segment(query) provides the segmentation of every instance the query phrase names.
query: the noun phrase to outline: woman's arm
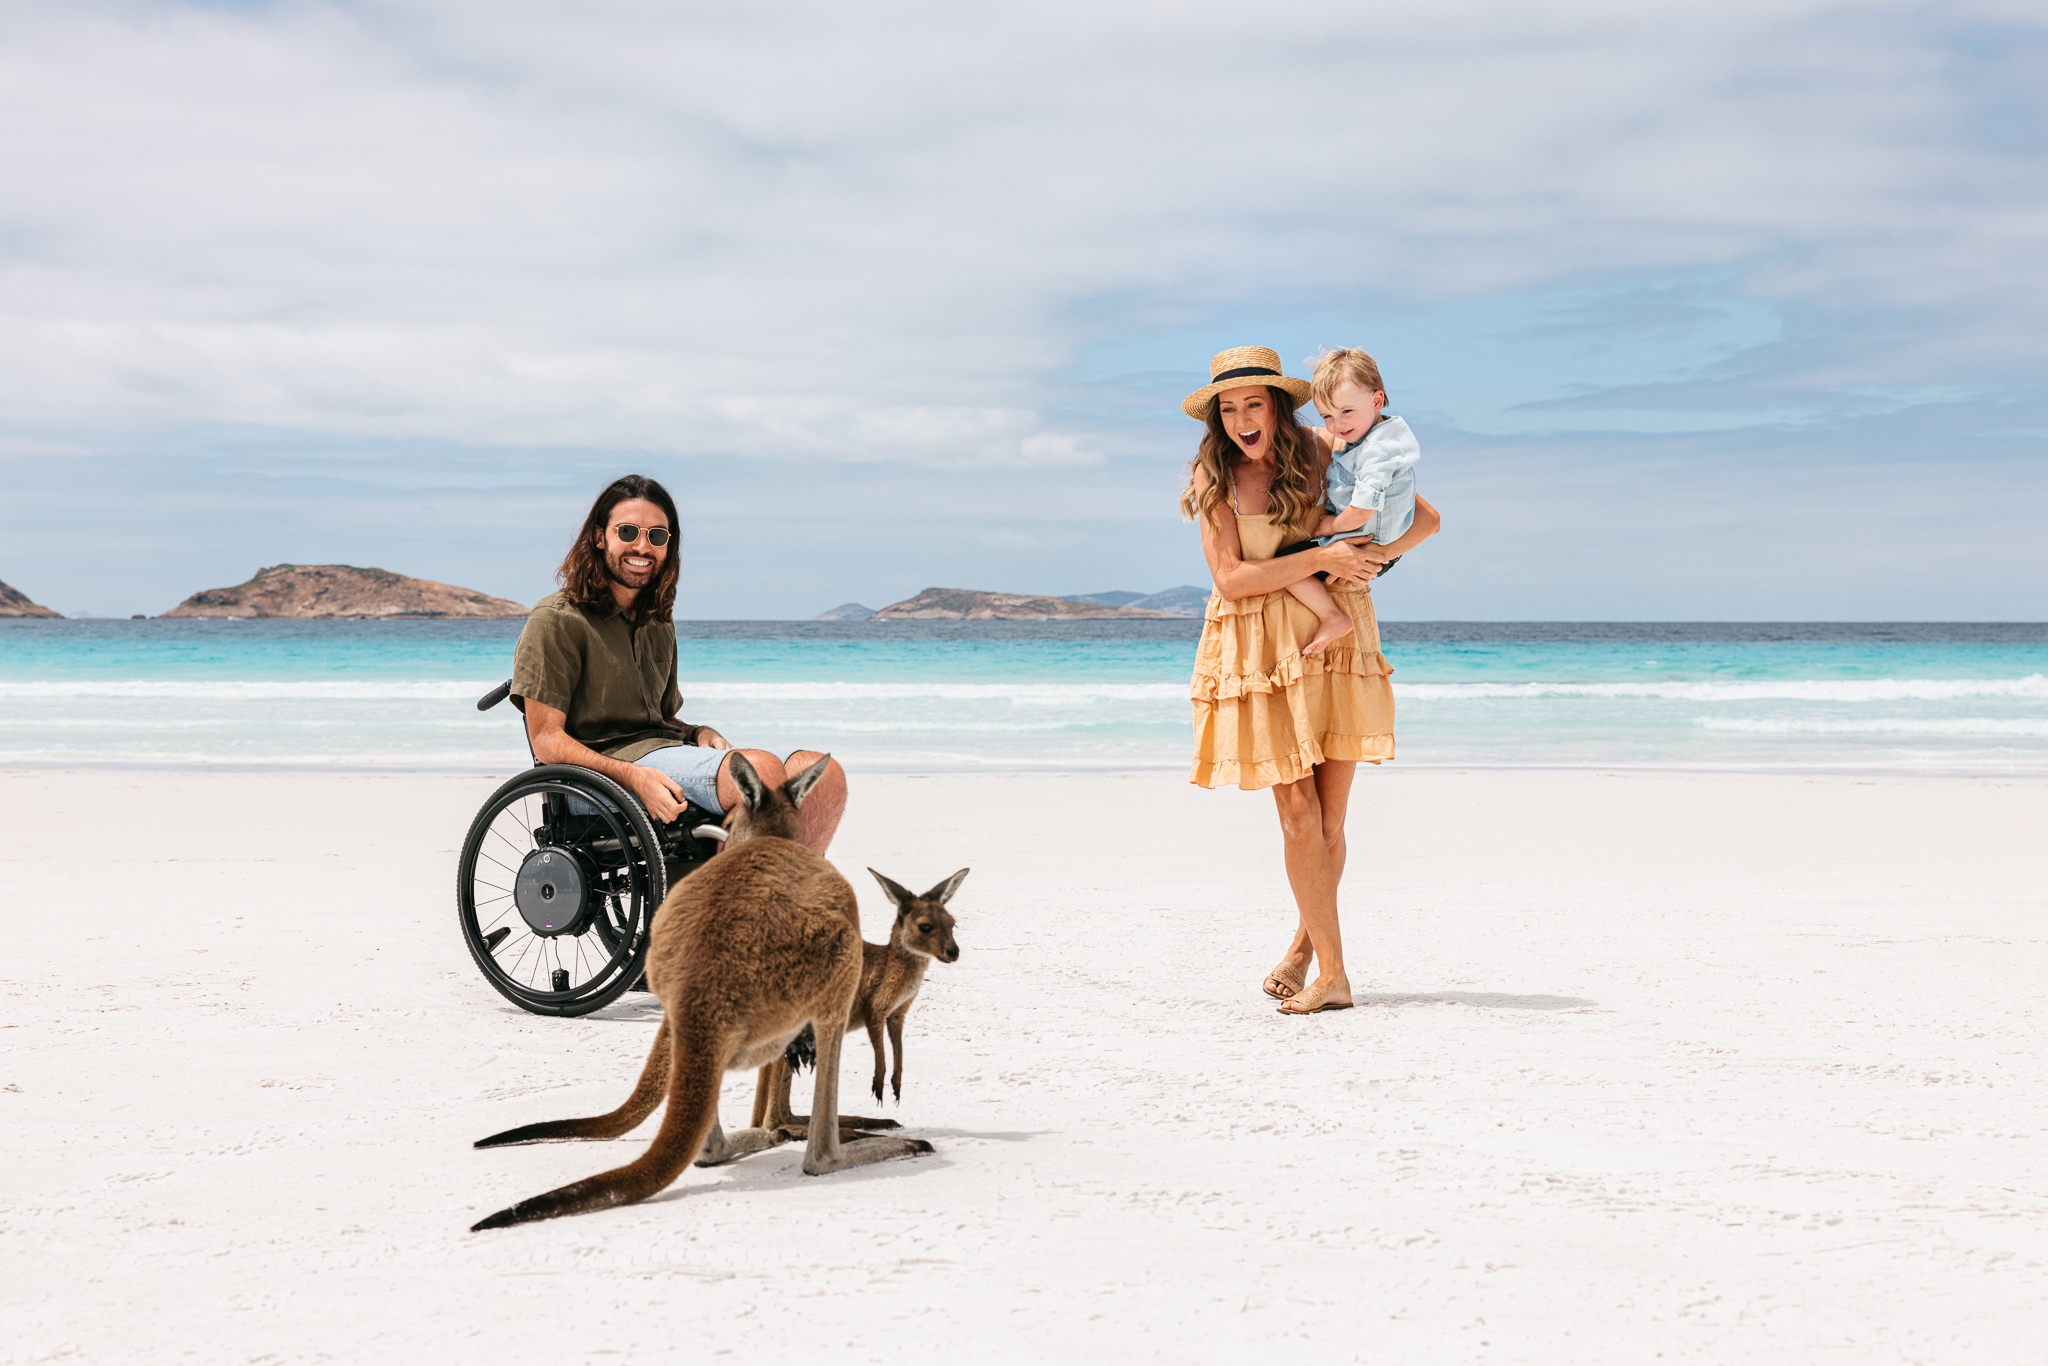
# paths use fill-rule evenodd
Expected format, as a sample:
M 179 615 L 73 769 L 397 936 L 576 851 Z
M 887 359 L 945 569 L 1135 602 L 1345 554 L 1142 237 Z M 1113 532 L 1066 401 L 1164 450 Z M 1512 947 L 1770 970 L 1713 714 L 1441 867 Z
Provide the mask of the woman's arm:
M 1266 561 L 1245 562 L 1234 518 L 1227 504 L 1220 503 L 1201 519 L 1202 548 L 1218 593 L 1229 601 L 1280 591 L 1320 571 L 1365 579 L 1377 572 L 1363 551 L 1378 548 L 1349 541 Z
M 1418 495 L 1416 499 L 1416 510 L 1409 529 L 1394 541 L 1385 545 L 1367 544 L 1362 548 L 1362 556 L 1369 562 L 1365 578 L 1377 577 L 1390 561 L 1406 553 L 1437 533 L 1441 528 L 1441 516 L 1434 507 Z

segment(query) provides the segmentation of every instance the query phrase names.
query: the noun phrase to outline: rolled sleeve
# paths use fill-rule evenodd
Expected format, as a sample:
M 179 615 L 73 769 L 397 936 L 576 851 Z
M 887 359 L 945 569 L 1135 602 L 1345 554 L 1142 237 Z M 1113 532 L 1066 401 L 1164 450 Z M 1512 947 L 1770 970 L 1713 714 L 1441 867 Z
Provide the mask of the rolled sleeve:
M 1368 479 L 1360 479 L 1353 489 L 1348 506 L 1377 512 L 1383 509 L 1386 491 L 1384 487 L 1379 486 Z

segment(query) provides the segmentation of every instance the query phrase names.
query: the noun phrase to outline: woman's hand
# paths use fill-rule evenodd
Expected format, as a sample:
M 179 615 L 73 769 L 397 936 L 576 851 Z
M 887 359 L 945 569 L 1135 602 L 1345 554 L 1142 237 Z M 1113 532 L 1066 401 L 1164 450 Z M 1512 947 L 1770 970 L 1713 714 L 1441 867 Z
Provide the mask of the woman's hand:
M 1315 552 L 1319 567 L 1329 574 L 1330 584 L 1368 588 L 1370 581 L 1383 570 L 1387 557 L 1383 548 L 1368 541 L 1354 539 L 1332 543 Z

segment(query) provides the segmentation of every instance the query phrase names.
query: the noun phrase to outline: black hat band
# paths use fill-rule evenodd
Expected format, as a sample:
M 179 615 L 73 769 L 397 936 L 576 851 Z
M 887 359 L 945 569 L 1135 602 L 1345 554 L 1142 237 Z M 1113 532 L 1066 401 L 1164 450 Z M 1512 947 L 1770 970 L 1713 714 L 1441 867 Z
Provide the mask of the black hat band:
M 1232 379 L 1261 376 L 1285 378 L 1280 371 L 1262 367 L 1246 367 L 1229 370 L 1212 376 L 1212 384 Z

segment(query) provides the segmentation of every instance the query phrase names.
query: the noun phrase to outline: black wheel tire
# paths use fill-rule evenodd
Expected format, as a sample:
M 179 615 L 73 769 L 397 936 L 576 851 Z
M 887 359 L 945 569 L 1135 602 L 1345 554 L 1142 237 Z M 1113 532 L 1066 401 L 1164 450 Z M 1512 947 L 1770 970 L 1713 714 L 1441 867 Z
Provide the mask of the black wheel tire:
M 642 978 L 653 916 L 667 892 L 666 873 L 656 832 L 644 808 L 624 787 L 604 775 L 577 766 L 547 765 L 530 770 L 503 784 L 478 812 L 465 839 L 457 871 L 457 909 L 462 936 L 475 963 L 491 986 L 523 1009 L 543 1016 L 581 1016 L 610 1004 Z M 596 810 L 585 838 L 550 843 L 579 851 L 595 874 L 594 910 L 578 934 L 537 935 L 518 912 L 511 889 L 524 856 L 540 846 L 533 832 L 543 824 L 543 799 L 550 795 L 579 797 Z M 556 990 L 552 978 L 557 969 L 569 973 L 566 989 Z M 492 942 L 490 935 L 499 928 L 512 931 Z

